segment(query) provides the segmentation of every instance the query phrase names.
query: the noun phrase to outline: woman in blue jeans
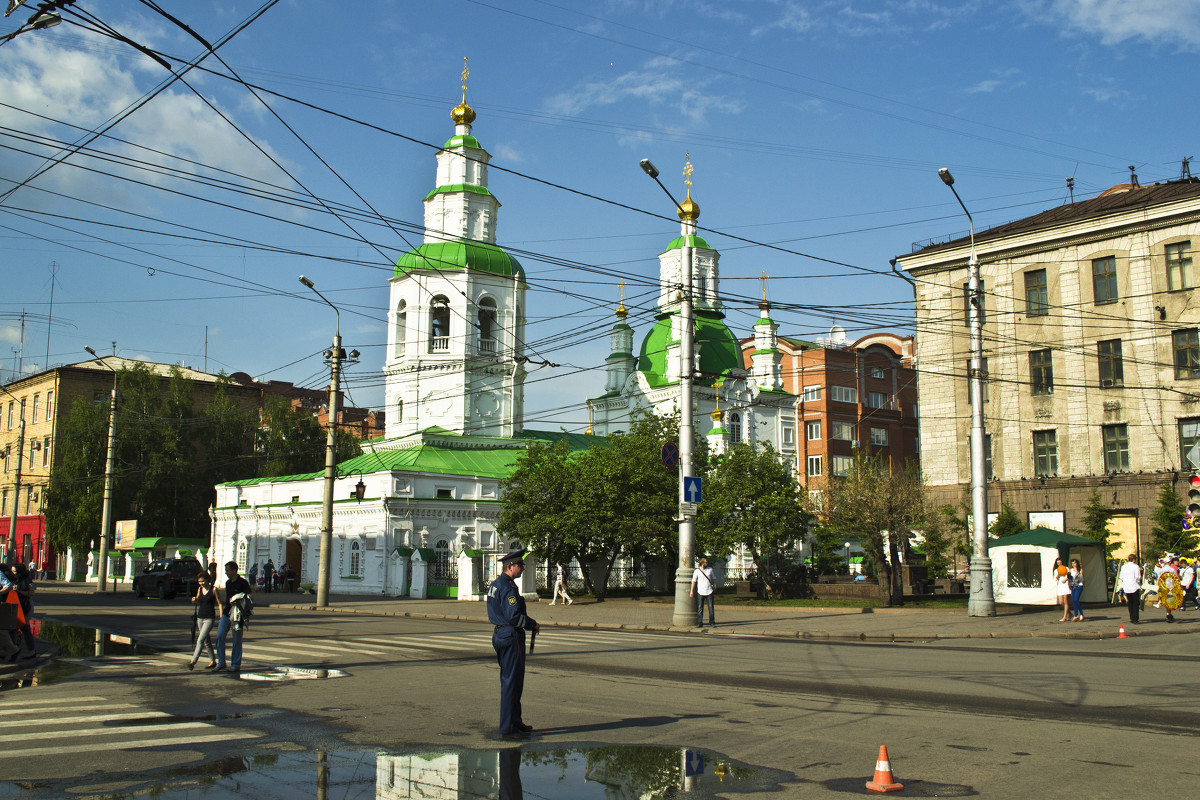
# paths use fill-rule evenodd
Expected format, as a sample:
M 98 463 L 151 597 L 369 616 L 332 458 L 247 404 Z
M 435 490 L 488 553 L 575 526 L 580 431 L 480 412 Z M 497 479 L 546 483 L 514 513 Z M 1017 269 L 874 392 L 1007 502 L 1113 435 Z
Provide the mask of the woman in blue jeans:
M 1071 559 L 1070 564 L 1070 569 L 1068 575 L 1068 581 L 1071 592 L 1071 600 L 1074 617 L 1072 621 L 1083 621 L 1084 617 L 1080 601 L 1081 595 L 1083 590 L 1084 582 L 1081 565 L 1079 559 Z

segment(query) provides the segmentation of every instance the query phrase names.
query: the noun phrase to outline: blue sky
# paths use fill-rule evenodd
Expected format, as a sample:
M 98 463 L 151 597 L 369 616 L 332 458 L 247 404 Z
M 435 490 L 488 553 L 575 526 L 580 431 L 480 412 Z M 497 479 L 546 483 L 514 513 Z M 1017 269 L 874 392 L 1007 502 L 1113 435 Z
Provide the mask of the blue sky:
M 1067 177 L 1080 200 L 1128 179 L 1131 164 L 1143 183 L 1176 178 L 1200 128 L 1191 92 L 1200 44 L 1200 1 L 1174 0 L 1024 0 L 1002 3 L 601 0 L 502 0 L 376 1 L 351 8 L 282 0 L 236 34 L 202 65 L 126 115 L 170 76 L 163 67 L 126 45 L 71 24 L 22 34 L 0 48 L 0 194 L 24 182 L 66 144 L 120 117 L 104 136 L 0 201 L 0 373 L 82 360 L 83 347 L 203 368 L 220 369 L 317 386 L 328 380 L 320 355 L 332 335 L 333 315 L 296 282 L 302 272 L 342 309 L 343 342 L 364 354 L 348 379 L 354 405 L 381 405 L 388 277 L 393 259 L 420 241 L 421 199 L 434 183 L 434 148 L 450 136 L 464 55 L 470 57 L 469 101 L 479 114 L 472 131 L 493 156 L 492 189 L 500 200 L 499 241 L 517 250 L 529 276 L 530 357 L 557 365 L 530 368 L 525 419 L 529 427 L 582 429 L 587 421 L 583 399 L 602 392 L 604 359 L 621 277 L 640 341 L 653 309 L 658 251 L 679 232 L 668 200 L 637 167 L 648 156 L 680 195 L 684 154 L 690 152 L 702 234 L 719 250 L 729 324 L 738 335 L 749 335 L 763 271 L 782 335 L 817 339 L 838 323 L 853 337 L 875 330 L 911 331 L 911 288 L 891 274 L 888 261 L 922 240 L 966 233 L 966 220 L 936 170 L 948 166 L 979 228 L 1010 221 L 1068 201 Z M 200 54 L 199 43 L 135 0 L 80 0 L 76 7 L 178 65 Z M 223 39 L 262 7 L 259 1 L 160 3 L 211 43 Z M 29 14 L 18 12 L 0 23 L 0 33 L 14 30 Z M 230 67 L 243 81 L 271 92 L 258 97 L 228 77 Z

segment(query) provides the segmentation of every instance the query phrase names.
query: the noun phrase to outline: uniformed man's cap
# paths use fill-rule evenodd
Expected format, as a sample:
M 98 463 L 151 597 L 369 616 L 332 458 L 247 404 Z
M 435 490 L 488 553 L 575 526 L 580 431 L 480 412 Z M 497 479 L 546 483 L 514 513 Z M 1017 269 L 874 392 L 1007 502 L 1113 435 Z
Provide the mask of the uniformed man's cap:
M 521 549 L 509 552 L 507 555 L 501 557 L 499 561 L 506 564 L 516 562 L 523 563 L 527 551 L 526 547 Z

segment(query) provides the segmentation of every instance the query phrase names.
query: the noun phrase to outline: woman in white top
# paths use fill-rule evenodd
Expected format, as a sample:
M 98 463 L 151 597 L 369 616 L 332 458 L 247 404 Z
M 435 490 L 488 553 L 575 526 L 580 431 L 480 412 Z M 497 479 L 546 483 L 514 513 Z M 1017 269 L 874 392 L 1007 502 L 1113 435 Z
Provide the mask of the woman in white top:
M 1065 622 L 1070 621 L 1071 617 L 1070 601 L 1071 591 L 1069 584 L 1069 578 L 1068 571 L 1063 563 L 1061 558 L 1056 558 L 1054 563 L 1053 574 L 1056 584 L 1057 603 L 1062 606 L 1063 612 L 1063 616 L 1058 622 Z
M 565 588 L 565 571 L 563 566 L 560 562 L 556 564 L 557 568 L 556 580 L 550 605 L 555 605 L 559 595 L 561 595 L 568 605 L 573 602 Z

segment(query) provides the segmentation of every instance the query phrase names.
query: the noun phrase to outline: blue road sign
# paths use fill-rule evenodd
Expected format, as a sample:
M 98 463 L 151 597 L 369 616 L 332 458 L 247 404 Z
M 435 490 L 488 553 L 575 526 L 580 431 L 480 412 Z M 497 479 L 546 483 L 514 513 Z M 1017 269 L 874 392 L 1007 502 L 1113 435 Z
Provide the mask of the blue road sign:
M 675 468 L 678 464 L 680 455 L 678 446 L 673 442 L 668 442 L 661 447 L 661 458 L 662 462 L 667 468 Z
M 698 503 L 702 502 L 702 481 L 701 477 L 684 477 L 684 502 Z

